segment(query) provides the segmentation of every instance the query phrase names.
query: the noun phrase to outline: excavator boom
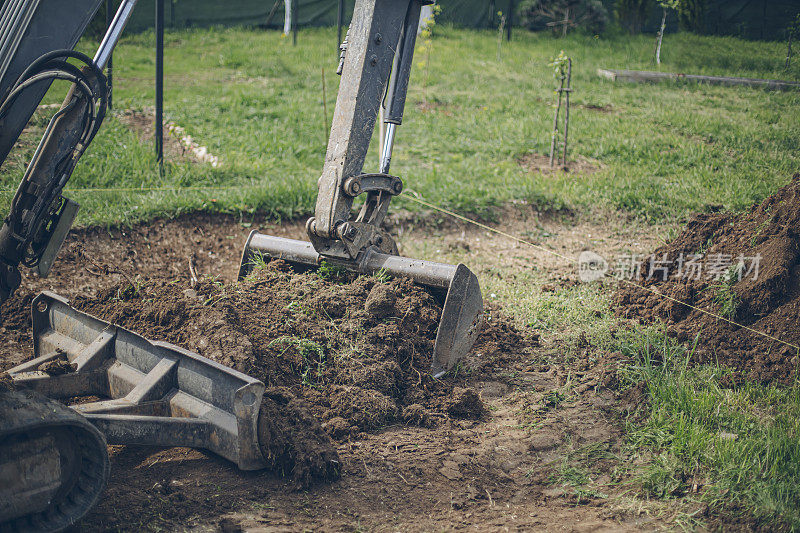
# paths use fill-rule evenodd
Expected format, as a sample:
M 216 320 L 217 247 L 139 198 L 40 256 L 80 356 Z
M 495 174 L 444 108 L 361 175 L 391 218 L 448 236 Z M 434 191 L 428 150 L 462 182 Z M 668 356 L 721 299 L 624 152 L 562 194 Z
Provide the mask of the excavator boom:
M 304 269 L 324 261 L 364 273 L 372 273 L 382 270 L 396 276 L 410 277 L 439 297 L 443 309 L 430 369 L 434 377 L 445 373 L 467 354 L 477 337 L 482 319 L 483 303 L 477 278 L 467 267 L 400 257 L 394 239 L 381 227 L 392 199 L 403 192 L 402 178 L 388 174 L 396 129 L 402 122 L 421 7 L 432 2 L 428 0 L 356 0 L 351 24 L 342 47 L 341 80 L 322 174 L 319 179 L 315 215 L 308 220 L 306 227 L 310 243 L 277 238 L 253 233 L 246 244 L 240 275 L 246 274 L 252 254 L 289 260 Z M 387 132 L 378 173 L 364 173 L 363 168 L 379 110 L 384 103 L 385 96 Z M 363 194 L 364 200 L 359 212 L 353 213 L 354 200 Z

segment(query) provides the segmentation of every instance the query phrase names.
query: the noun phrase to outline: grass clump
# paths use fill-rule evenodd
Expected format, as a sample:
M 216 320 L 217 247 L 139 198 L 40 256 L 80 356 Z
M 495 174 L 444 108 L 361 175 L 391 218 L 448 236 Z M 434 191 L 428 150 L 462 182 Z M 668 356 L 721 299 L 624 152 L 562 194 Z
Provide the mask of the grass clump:
M 350 272 L 346 267 L 334 264 L 327 261 L 323 260 L 316 272 L 321 279 L 328 281 L 337 282 L 346 281 Z
M 566 488 L 571 488 L 573 494 L 580 501 L 593 498 L 606 498 L 607 496 L 592 486 L 594 484 L 593 473 L 600 461 L 618 459 L 608 449 L 608 444 L 603 442 L 596 442 L 571 450 L 563 456 L 558 466 L 549 477 L 549 482 L 554 485 Z
M 661 499 L 676 498 L 693 492 L 713 509 L 721 513 L 746 513 L 755 525 L 766 525 L 794 530 L 800 528 L 800 383 L 787 388 L 751 383 L 735 388 L 720 387 L 721 378 L 730 370 L 714 365 L 690 365 L 691 350 L 676 344 L 658 331 L 649 330 L 629 339 L 619 347 L 635 362 L 624 371 L 628 383 L 644 383 L 647 400 L 643 422 L 629 422 L 628 435 L 630 452 L 645 461 L 638 474 L 642 488 L 647 495 Z
M 301 379 L 303 385 L 313 387 L 321 384 L 327 363 L 326 355 L 322 346 L 318 343 L 310 339 L 293 336 L 282 336 L 270 342 L 266 347 L 269 348 L 276 346 L 287 346 L 278 356 L 282 356 L 289 348 L 294 348 L 299 355 L 302 362 Z
M 711 285 L 710 288 L 713 292 L 713 299 L 718 308 L 721 315 L 726 318 L 733 319 L 741 303 L 741 299 L 732 287 L 741 277 L 741 269 L 738 265 L 734 265 L 720 278 L 719 282 Z

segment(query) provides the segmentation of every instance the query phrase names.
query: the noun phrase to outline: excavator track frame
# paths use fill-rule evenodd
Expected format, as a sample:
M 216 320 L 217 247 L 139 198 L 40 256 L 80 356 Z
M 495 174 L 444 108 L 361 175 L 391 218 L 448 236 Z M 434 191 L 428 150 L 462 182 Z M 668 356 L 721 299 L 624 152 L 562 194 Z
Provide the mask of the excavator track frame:
M 110 466 L 105 438 L 99 430 L 83 417 L 59 403 L 31 390 L 17 390 L 7 384 L 0 384 L 0 410 L 5 415 L 0 418 L 0 531 L 37 532 L 59 531 L 76 523 L 96 504 L 105 489 L 110 473 Z

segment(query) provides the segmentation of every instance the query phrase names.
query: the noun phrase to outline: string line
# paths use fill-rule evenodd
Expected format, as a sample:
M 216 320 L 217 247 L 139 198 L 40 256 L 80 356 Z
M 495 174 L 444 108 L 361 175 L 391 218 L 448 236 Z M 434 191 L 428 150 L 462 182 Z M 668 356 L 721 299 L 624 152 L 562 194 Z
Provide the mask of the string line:
M 408 200 L 485 230 L 505 237 L 530 247 L 560 258 L 575 264 L 579 264 L 578 260 L 514 235 L 482 223 L 465 216 L 423 200 L 418 193 L 407 188 L 405 192 L 410 193 L 397 198 Z M 750 332 L 800 351 L 799 346 L 732 320 L 718 314 L 672 297 L 657 290 L 623 278 L 617 281 L 647 291 L 655 295 L 730 324 Z M 122 188 L 118 187 L 106 188 L 101 187 L 65 189 L 65 192 L 148 192 L 201 191 L 205 190 L 212 191 L 239 190 L 261 187 L 260 185 L 243 186 L 197 186 L 175 187 L 136 187 Z M 0 193 L 7 192 L 16 192 L 12 189 L 0 189 Z
M 407 190 L 410 194 L 402 197 L 426 207 L 479 227 L 494 233 L 511 239 L 531 247 L 566 260 L 575 264 L 579 264 L 577 259 L 559 253 L 521 238 L 479 222 L 421 199 L 416 192 Z M 618 281 L 628 285 L 645 290 L 653 294 L 733 325 L 800 351 L 800 347 L 796 345 L 732 320 L 720 315 L 667 295 L 653 288 L 648 287 L 623 278 Z

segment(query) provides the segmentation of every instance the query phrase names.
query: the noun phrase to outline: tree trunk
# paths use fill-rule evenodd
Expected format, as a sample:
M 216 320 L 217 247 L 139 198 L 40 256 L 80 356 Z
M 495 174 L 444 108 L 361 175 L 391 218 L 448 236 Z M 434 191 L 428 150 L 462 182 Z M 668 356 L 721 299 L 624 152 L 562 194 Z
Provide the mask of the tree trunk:
M 662 44 L 665 27 L 667 13 L 667 9 L 664 7 L 663 12 L 661 26 L 658 35 L 656 51 L 656 64 L 659 65 L 661 64 L 660 56 Z
M 288 37 L 292 29 L 292 8 L 293 0 L 284 0 L 285 9 L 284 28 L 283 35 Z

